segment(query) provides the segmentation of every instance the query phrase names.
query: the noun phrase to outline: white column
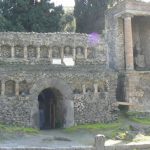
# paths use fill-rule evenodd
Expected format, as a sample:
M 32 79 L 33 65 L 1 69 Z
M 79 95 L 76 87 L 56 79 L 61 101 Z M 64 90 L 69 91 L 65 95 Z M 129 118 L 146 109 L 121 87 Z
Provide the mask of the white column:
M 5 94 L 5 81 L 3 79 L 1 82 L 1 95 L 4 96 Z
M 61 64 L 63 64 L 64 54 L 64 47 L 61 47 Z
M 52 62 L 52 50 L 50 46 L 48 52 L 48 57 L 51 62 Z
M 27 50 L 27 46 L 24 46 L 24 58 L 26 61 L 28 57 Z
M 1 46 L 2 46 L 0 43 L 0 58 L 2 55 Z
M 15 56 L 14 45 L 12 45 L 11 48 L 11 58 L 14 58 Z
M 86 89 L 85 85 L 82 85 L 83 94 L 86 94 Z
M 37 59 L 40 59 L 40 47 L 35 48 L 37 49 Z
M 84 54 L 86 60 L 87 58 L 87 47 L 84 48 Z
M 15 88 L 15 95 L 18 96 L 19 96 L 19 81 L 16 81 Z
M 94 84 L 94 93 L 98 93 L 98 85 L 96 84 Z
M 131 23 L 132 19 L 131 21 L 132 16 L 130 14 L 126 14 L 124 17 L 124 29 L 125 45 L 125 54 L 126 66 L 126 70 L 134 70 L 134 62 L 133 49 L 133 45 L 132 30 L 132 21 Z
M 73 48 L 73 58 L 74 62 L 76 58 L 76 50 L 77 49 Z

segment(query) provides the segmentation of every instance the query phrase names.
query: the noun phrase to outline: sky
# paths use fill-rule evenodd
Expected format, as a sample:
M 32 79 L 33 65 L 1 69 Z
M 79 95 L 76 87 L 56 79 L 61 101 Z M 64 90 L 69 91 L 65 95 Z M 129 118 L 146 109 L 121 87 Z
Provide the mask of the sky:
M 62 4 L 64 6 L 69 6 L 67 7 L 74 6 L 74 0 L 52 0 L 50 1 L 55 3 L 55 5 L 59 5 Z
M 61 5 L 62 4 L 64 6 L 69 6 L 67 7 L 72 6 L 74 6 L 74 0 L 50 0 L 56 4 L 54 5 Z M 150 2 L 150 0 L 143 0 L 141 1 Z

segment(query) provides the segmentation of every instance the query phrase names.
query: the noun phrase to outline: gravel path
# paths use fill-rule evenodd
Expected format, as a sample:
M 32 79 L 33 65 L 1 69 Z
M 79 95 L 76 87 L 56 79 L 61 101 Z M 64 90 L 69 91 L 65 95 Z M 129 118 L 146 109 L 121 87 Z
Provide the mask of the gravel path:
M 30 147 L 45 147 L 58 148 L 63 146 L 64 147 L 80 146 L 93 145 L 94 141 L 94 139 L 95 135 L 90 134 L 84 131 L 71 133 L 67 133 L 62 130 L 51 130 L 49 131 L 40 131 L 40 133 L 35 135 L 30 135 L 18 136 L 11 138 L 10 138 L 6 140 L 1 140 L 0 143 L 0 147 L 25 147 L 29 146 Z

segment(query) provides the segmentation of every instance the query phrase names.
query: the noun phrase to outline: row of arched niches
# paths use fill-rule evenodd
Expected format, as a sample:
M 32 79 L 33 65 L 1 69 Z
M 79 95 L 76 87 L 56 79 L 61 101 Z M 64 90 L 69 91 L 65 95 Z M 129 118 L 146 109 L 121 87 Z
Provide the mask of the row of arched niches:
M 32 86 L 32 83 L 30 83 L 25 80 L 20 81 L 16 80 L 1 80 L 0 83 L 0 95 L 5 96 L 11 97 L 14 96 L 19 96 L 26 97 L 26 96 L 30 95 L 30 90 Z M 109 83 L 107 82 L 102 82 L 97 84 L 91 85 L 93 84 L 89 85 L 82 85 L 82 87 L 74 88 L 73 93 L 74 94 L 78 94 L 95 93 L 108 92 L 109 88 Z
M 52 46 L 52 47 L 44 45 L 39 46 L 29 45 L 27 46 L 17 45 L 1 44 L 0 47 L 0 59 L 1 61 L 5 61 L 9 60 L 9 62 L 14 61 L 21 61 L 19 60 L 25 61 L 29 61 L 27 62 L 33 61 L 37 62 L 43 60 L 44 60 L 50 63 L 53 63 L 54 60 L 58 60 L 59 63 L 57 64 L 62 64 L 65 58 L 69 58 L 76 62 L 78 60 L 84 60 L 82 61 L 90 60 L 94 60 L 96 56 L 96 48 L 92 47 L 86 47 L 80 46 L 72 47 L 68 45 L 64 46 Z
M 11 80 L 3 81 L 4 80 L 0 81 L 0 93 L 2 96 L 6 96 L 10 97 L 15 96 L 20 96 L 18 95 L 22 96 L 26 96 L 30 94 L 30 88 L 31 88 L 29 83 L 25 80 L 19 82 L 17 81 Z

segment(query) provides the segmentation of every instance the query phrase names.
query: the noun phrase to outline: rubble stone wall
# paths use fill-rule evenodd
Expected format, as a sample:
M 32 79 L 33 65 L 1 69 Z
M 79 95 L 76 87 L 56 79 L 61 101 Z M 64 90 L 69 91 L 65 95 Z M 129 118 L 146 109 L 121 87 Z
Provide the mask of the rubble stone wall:
M 150 76 L 149 72 L 135 72 L 131 73 L 128 73 L 126 77 L 126 100 L 127 100 L 131 103 L 133 103 L 133 106 L 131 106 L 130 110 L 135 111 L 145 112 L 149 112 L 150 102 L 149 104 L 150 90 Z
M 92 35 L 73 33 L 29 33 L 9 32 L 4 32 L 0 33 L 0 62 L 3 63 L 7 62 L 15 64 L 19 63 L 26 64 L 52 64 L 54 59 L 60 59 L 61 63 L 61 65 L 64 65 L 64 58 L 72 58 L 75 62 L 75 64 L 106 64 L 106 54 L 104 42 L 104 38 L 101 36 L 97 34 L 90 34 Z
M 105 18 L 106 24 L 105 28 L 106 34 L 106 45 L 108 56 L 107 54 L 108 65 L 109 67 L 117 70 L 121 70 L 125 69 L 125 64 L 124 43 L 124 39 L 123 18 L 119 18 L 114 15 L 116 14 L 118 10 L 116 9 L 117 10 L 108 11 Z
M 8 124 L 20 124 L 26 126 L 34 126 L 32 125 L 38 126 L 36 121 L 38 113 L 38 94 L 45 88 L 51 87 L 59 90 L 63 94 L 63 98 L 64 102 L 67 99 L 73 102 L 74 108 L 73 107 L 74 113 L 74 120 L 75 124 L 78 124 L 94 122 L 109 122 L 115 120 L 116 118 L 114 103 L 116 102 L 115 92 L 116 86 L 116 74 L 112 72 L 109 73 L 103 70 L 96 72 L 99 68 L 92 69 L 88 71 L 82 68 L 82 72 L 80 72 L 80 68 L 73 69 L 57 68 L 47 68 L 48 70 L 43 69 L 38 67 L 36 71 L 35 66 L 31 70 L 25 66 L 26 70 L 22 68 L 23 71 L 15 71 L 11 69 L 4 72 L 1 70 L 0 80 L 1 82 L 0 110 L 0 122 L 4 122 Z M 16 86 L 17 88 L 20 82 L 25 81 L 26 85 L 28 85 L 28 90 L 18 92 L 16 88 L 15 89 L 15 93 L 11 95 L 7 95 L 6 92 L 8 89 L 11 90 L 11 88 L 5 85 L 9 80 L 13 81 L 15 88 Z M 54 84 L 53 81 L 49 82 L 49 80 L 52 80 L 55 79 L 59 82 Z M 61 85 L 60 82 L 63 81 L 67 85 Z M 39 80 L 42 80 L 41 84 L 37 84 Z M 70 90 L 71 96 L 68 95 L 68 90 Z M 66 88 L 68 84 L 69 89 Z M 4 90 L 4 85 L 6 86 Z M 26 93 L 26 91 L 30 91 Z M 36 95 L 36 91 L 38 91 Z

